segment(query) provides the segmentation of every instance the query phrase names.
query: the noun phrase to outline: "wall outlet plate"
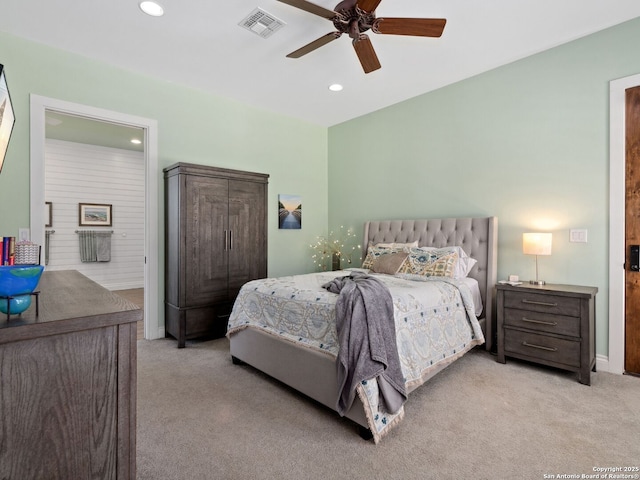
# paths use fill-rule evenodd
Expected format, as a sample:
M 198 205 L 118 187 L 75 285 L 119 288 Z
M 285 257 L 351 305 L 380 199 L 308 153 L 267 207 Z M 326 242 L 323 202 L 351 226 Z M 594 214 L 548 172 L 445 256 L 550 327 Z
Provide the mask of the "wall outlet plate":
M 30 241 L 30 229 L 28 228 L 19 228 L 18 239 L 18 241 L 24 242 L 25 241 Z

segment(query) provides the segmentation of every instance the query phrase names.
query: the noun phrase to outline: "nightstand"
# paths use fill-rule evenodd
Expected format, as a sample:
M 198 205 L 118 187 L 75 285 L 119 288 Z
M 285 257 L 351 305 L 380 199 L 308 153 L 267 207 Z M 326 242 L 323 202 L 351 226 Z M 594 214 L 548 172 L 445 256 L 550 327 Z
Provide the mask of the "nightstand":
M 580 383 L 590 385 L 590 372 L 595 370 L 595 297 L 598 289 L 594 287 L 552 284 L 540 285 L 524 284 L 515 286 L 498 284 L 497 289 L 497 361 L 504 364 L 507 356 L 576 372 Z

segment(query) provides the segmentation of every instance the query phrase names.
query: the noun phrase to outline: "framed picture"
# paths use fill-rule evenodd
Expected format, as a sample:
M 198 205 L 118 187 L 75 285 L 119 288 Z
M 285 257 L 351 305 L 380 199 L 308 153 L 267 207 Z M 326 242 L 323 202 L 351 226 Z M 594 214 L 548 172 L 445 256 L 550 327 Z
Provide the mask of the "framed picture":
M 4 68 L 2 64 L 0 64 L 0 172 L 2 169 L 9 142 L 15 122 L 14 111 L 8 89 Z
M 45 212 L 44 216 L 45 220 L 45 227 L 52 227 L 52 202 L 45 202 Z
M 112 204 L 97 204 L 79 203 L 79 226 L 112 226 Z
M 301 229 L 302 217 L 302 200 L 300 195 L 280 194 L 278 196 L 279 224 L 279 229 Z

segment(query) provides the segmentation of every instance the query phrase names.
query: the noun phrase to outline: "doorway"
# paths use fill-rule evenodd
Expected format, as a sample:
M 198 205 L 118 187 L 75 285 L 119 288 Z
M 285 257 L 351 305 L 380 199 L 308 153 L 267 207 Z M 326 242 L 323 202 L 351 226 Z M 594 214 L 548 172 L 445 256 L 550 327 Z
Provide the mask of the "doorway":
M 625 372 L 625 257 L 626 253 L 625 244 L 625 196 L 626 112 L 626 90 L 640 85 L 640 74 L 610 81 L 610 202 L 609 217 L 610 221 L 609 240 L 609 346 L 608 365 L 602 369 L 615 373 L 621 374 Z
M 164 327 L 159 325 L 158 304 L 158 231 L 158 187 L 157 122 L 154 120 L 39 96 L 31 94 L 30 151 L 31 171 L 30 194 L 30 225 L 32 241 L 41 245 L 45 244 L 44 178 L 45 166 L 44 156 L 45 148 L 45 113 L 51 111 L 111 123 L 139 128 L 144 131 L 145 178 L 144 279 L 144 338 L 151 339 L 164 337 Z
M 639 262 L 637 256 L 640 252 L 636 251 L 635 258 L 631 258 L 631 248 L 640 246 L 640 183 L 640 86 L 626 89 L 625 140 L 625 160 L 626 182 L 625 225 L 626 243 L 625 250 L 627 257 L 625 267 L 626 274 L 625 293 L 625 372 L 631 374 L 640 376 L 640 275 Z

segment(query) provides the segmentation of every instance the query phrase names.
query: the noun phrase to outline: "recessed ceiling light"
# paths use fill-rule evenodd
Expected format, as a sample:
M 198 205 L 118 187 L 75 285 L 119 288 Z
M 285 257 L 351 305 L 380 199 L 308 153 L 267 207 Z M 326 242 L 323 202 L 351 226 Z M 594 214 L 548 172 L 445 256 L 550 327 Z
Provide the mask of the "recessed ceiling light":
M 138 138 L 134 138 L 129 141 L 133 144 L 140 144 L 142 143 L 141 140 L 137 139 Z
M 328 87 L 330 91 L 336 92 L 341 91 L 343 88 L 344 87 L 340 84 L 332 84 Z
M 163 7 L 159 4 L 153 1 L 143 1 L 139 3 L 140 9 L 145 13 L 151 16 L 159 17 L 163 15 L 164 11 Z

